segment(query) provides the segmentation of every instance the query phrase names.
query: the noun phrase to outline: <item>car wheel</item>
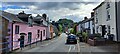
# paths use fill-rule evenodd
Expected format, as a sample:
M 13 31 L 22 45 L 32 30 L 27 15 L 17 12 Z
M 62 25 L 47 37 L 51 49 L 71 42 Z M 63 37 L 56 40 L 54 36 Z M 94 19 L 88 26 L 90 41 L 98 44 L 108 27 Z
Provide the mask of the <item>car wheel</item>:
M 75 44 L 77 44 L 77 41 L 75 41 Z
M 68 44 L 68 41 L 65 43 Z

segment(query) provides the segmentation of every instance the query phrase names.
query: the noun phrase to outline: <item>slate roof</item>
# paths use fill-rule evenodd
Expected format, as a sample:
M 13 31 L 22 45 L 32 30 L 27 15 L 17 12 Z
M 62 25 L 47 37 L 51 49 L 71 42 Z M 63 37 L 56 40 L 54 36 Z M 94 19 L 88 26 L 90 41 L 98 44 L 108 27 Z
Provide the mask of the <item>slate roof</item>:
M 89 21 L 94 20 L 94 18 L 91 18 L 78 22 L 78 24 L 85 23 Z
M 7 19 L 8 20 L 12 22 L 14 21 L 17 22 L 24 22 L 21 20 L 14 14 L 3 11 L 0 10 L 1 15 L 0 13 L 0 15 Z
M 3 11 L 0 10 L 0 16 L 4 17 L 5 18 L 11 22 L 14 22 L 12 21 L 17 22 L 26 23 L 28 23 L 18 18 L 18 15 L 17 15 Z M 40 25 L 44 26 L 45 25 L 35 23 L 34 21 L 33 24 L 34 25 Z M 19 16 L 26 17 L 28 16 L 23 15 L 19 15 Z M 30 15 L 29 13 L 28 15 Z

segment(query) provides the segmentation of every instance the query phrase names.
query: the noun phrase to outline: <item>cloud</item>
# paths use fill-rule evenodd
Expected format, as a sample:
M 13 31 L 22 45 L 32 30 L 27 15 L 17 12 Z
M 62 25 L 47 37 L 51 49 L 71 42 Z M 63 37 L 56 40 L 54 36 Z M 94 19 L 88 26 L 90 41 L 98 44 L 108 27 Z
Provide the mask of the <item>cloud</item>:
M 38 7 L 31 5 L 33 6 L 28 6 L 29 9 L 35 9 L 33 10 L 38 9 Z
M 26 0 L 0 0 L 0 1 L 5 2 L 100 2 L 104 0 L 28 0 L 30 1 Z
M 5 5 L 15 5 L 23 7 L 24 6 L 25 7 L 26 5 L 26 8 L 33 9 L 41 10 L 42 9 L 47 9 L 45 10 L 52 9 L 57 9 L 64 8 L 75 9 L 79 9 L 78 5 L 81 3 L 77 3 L 67 2 L 6 2 L 2 4 Z
M 90 18 L 90 14 L 92 11 L 92 9 L 96 7 L 99 3 L 97 2 L 16 2 L 18 3 L 14 2 L 5 2 L 5 4 L 4 2 L 5 6 L 15 5 L 21 7 L 25 9 L 17 9 L 9 8 L 5 10 L 5 11 L 16 14 L 22 11 L 25 11 L 26 13 L 37 14 L 41 14 L 46 13 L 50 19 L 56 21 L 62 18 L 66 18 L 65 17 L 69 19 L 71 19 L 76 22 L 83 20 L 84 17 L 86 16 Z
M 80 8 L 80 4 L 97 4 L 99 2 L 5 2 L 2 4 L 7 6 L 10 5 L 16 5 L 22 7 L 31 9 L 36 10 L 43 10 L 41 9 L 47 10 L 51 10 L 49 9 L 53 10 L 55 9 L 56 10 L 62 8 L 67 8 L 73 10 L 79 9 Z

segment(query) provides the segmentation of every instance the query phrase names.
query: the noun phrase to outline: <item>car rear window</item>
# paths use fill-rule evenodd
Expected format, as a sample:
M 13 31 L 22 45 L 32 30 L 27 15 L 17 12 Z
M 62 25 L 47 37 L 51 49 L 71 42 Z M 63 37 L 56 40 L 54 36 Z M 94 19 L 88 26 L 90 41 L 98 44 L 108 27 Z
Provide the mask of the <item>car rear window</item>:
M 74 36 L 68 36 L 68 39 L 76 39 L 76 37 Z

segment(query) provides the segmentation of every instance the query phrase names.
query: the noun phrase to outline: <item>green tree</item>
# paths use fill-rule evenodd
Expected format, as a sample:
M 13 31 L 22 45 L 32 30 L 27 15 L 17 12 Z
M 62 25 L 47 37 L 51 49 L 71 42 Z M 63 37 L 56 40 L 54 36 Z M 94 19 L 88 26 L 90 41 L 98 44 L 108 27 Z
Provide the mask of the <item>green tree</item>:
M 74 29 L 73 34 L 76 34 L 77 32 L 77 27 L 76 29 L 77 23 L 74 23 L 73 28 Z
M 70 33 L 74 34 L 72 33 L 74 33 L 74 29 L 72 27 L 70 30 Z
M 59 31 L 62 32 L 63 28 L 62 30 L 62 26 L 63 25 L 59 24 Z
M 70 28 L 74 25 L 71 25 L 74 23 L 73 20 L 68 19 L 64 18 L 66 19 L 60 19 L 56 22 L 60 23 L 63 27 L 66 27 Z M 63 25 L 64 25 L 65 26 L 63 26 Z

